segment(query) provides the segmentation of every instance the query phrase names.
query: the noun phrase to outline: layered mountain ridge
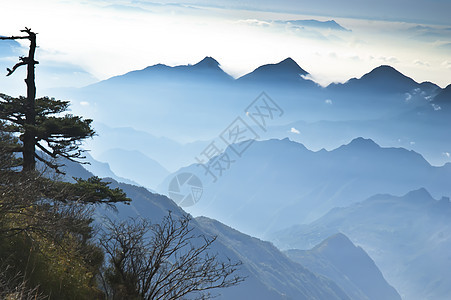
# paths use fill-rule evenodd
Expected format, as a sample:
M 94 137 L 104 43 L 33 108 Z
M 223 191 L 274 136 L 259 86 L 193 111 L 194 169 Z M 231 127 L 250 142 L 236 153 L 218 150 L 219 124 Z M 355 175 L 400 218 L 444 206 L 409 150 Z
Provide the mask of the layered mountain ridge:
M 220 258 L 244 262 L 238 273 L 246 277 L 246 281 L 238 286 L 220 290 L 213 294 L 220 299 L 249 299 L 256 298 L 264 300 L 301 299 L 315 299 L 320 300 L 339 299 L 343 300 L 355 298 L 350 297 L 332 280 L 323 276 L 315 274 L 300 264 L 290 260 L 270 243 L 243 234 L 227 226 L 209 218 L 202 217 L 191 220 L 195 235 L 217 236 L 217 240 L 210 250 L 214 253 L 219 253 Z M 112 219 L 124 219 L 138 217 L 148 218 L 154 223 L 158 223 L 170 210 L 175 218 L 186 213 L 167 197 L 150 192 L 144 188 L 118 182 L 107 178 L 112 183 L 112 187 L 120 187 L 132 200 L 131 205 L 116 204 L 117 212 L 97 206 L 96 213 L 97 222 L 101 222 L 105 215 Z M 93 175 L 78 164 L 67 162 L 65 169 L 69 180 L 75 175 L 84 178 L 88 178 Z
M 400 196 L 394 196 L 387 194 L 376 195 L 347 207 L 335 208 L 317 220 L 309 224 L 294 226 L 281 231 L 274 234 L 271 239 L 279 247 L 287 249 L 309 249 L 321 242 L 325 238 L 338 233 L 343 233 L 366 251 L 374 260 L 390 283 L 395 286 L 404 299 L 445 299 L 451 294 L 448 272 L 450 265 L 451 257 L 449 253 L 451 230 L 449 219 L 451 212 L 451 203 L 448 197 L 443 197 L 439 200 L 434 199 L 426 188 L 420 188 Z
M 217 180 L 197 164 L 190 165 L 170 175 L 160 187 L 160 192 L 165 193 L 170 179 L 181 173 L 195 173 L 203 183 L 204 188 L 202 200 L 194 206 L 185 208 L 194 215 L 206 215 L 233 226 L 241 231 L 259 237 L 282 228 L 314 220 L 335 207 L 345 206 L 379 193 L 402 194 L 425 186 L 437 197 L 451 194 L 447 181 L 451 176 L 451 163 L 440 167 L 431 166 L 420 154 L 402 148 L 380 147 L 370 139 L 358 138 L 332 151 L 311 151 L 301 144 L 288 139 L 278 140 L 254 141 L 241 158 L 235 154 L 232 146 L 226 149 L 225 153 L 233 163 L 224 166 L 221 174 L 217 173 Z M 213 165 L 215 159 L 211 159 L 206 165 Z
M 374 262 L 362 248 L 356 246 L 350 241 L 348 237 L 341 233 L 338 233 L 329 237 L 310 250 L 288 250 L 284 252 L 288 257 L 301 264 L 318 274 L 325 276 L 334 280 L 354 299 L 371 299 L 375 300 L 384 299 L 396 299 L 400 300 L 401 298 L 394 288 L 388 284 Z
M 384 87 L 389 91 L 402 89 L 406 91 L 413 89 L 421 85 L 415 81 L 400 72 L 393 67 L 388 65 L 380 65 L 359 78 L 352 78 L 344 83 L 337 84 L 333 83 L 326 88 L 346 87 L 351 88 L 362 88 L 377 85 Z M 132 71 L 122 75 L 111 77 L 116 79 L 121 78 L 125 79 L 133 77 L 136 81 L 140 76 L 146 77 L 155 72 L 160 72 L 166 75 L 179 76 L 184 79 L 189 80 L 187 73 L 191 72 L 194 77 L 196 72 L 200 73 L 203 71 L 211 75 L 215 75 L 219 78 L 226 79 L 234 79 L 222 70 L 218 61 L 212 57 L 207 56 L 196 64 L 190 65 L 180 65 L 172 67 L 164 64 L 158 64 L 141 69 L 143 70 Z M 280 84 L 282 80 L 296 81 L 301 82 L 302 77 L 310 74 L 299 65 L 299 64 L 290 57 L 280 61 L 281 62 L 262 65 L 253 71 L 238 78 L 235 80 L 241 82 L 258 81 L 271 82 Z M 430 88 L 439 88 L 435 84 L 423 81 L 422 86 L 430 85 Z M 390 86 L 386 87 L 386 82 L 390 82 Z M 181 76 L 184 72 L 186 77 Z M 385 84 L 381 84 L 384 80 Z

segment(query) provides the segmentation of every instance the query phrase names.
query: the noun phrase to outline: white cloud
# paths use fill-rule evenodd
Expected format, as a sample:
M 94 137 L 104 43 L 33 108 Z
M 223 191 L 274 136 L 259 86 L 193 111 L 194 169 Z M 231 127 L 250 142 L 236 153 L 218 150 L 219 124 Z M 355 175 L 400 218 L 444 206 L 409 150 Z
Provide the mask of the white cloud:
M 325 102 L 326 104 L 331 105 L 333 104 L 333 101 L 330 99 L 326 99 Z
M 433 103 L 431 104 L 434 110 L 437 111 L 441 110 L 441 107 L 438 105 Z
M 389 57 L 384 56 L 380 56 L 379 59 L 385 63 L 388 63 L 393 64 L 401 62 L 399 60 L 399 59 L 393 56 L 387 56 Z
M 338 58 L 337 53 L 333 52 L 331 52 L 327 55 L 331 58 L 337 58 L 337 56 Z
M 412 95 L 409 93 L 404 94 L 406 95 L 405 100 L 407 102 L 408 102 L 412 99 Z
M 447 157 L 448 159 L 449 157 L 450 159 L 451 155 L 449 152 L 443 152 L 443 155 Z
M 80 104 L 82 106 L 89 106 L 90 105 L 89 102 L 85 101 L 81 101 Z
M 292 127 L 290 131 L 292 133 L 296 134 L 300 134 L 300 131 L 293 127 Z
M 444 61 L 440 64 L 443 66 L 448 69 L 451 69 L 451 61 L 445 60 L 447 61 Z
M 307 74 L 305 75 L 300 75 L 300 77 L 306 80 L 316 81 L 316 80 L 311 74 Z
M 413 140 L 412 142 L 411 140 L 410 145 L 412 145 L 412 146 L 416 144 Z
M 430 66 L 429 62 L 424 62 L 420 60 L 419 61 L 418 59 L 414 61 L 415 66 L 416 65 L 428 67 Z
M 309 19 L 314 18 L 302 15 L 246 10 L 192 8 L 159 5 L 145 6 L 150 1 L 100 1 L 14 0 L 1 7 L 2 26 L 0 35 L 15 35 L 26 24 L 33 24 L 32 28 L 38 32 L 40 49 L 54 53 L 45 59 L 42 53 L 37 56 L 43 66 L 51 59 L 75 63 L 97 78 L 104 79 L 161 62 L 171 66 L 197 62 L 205 56 L 211 56 L 218 60 L 226 71 L 236 77 L 252 71 L 258 66 L 291 57 L 300 63 L 301 67 L 308 70 L 322 84 L 333 82 L 342 82 L 366 73 L 380 63 L 391 64 L 399 62 L 409 62 L 409 66 L 402 66 L 406 75 L 418 81 L 430 81 L 444 86 L 448 85 L 451 74 L 451 62 L 447 53 L 431 47 L 428 43 L 415 40 L 394 30 L 387 29 L 407 26 L 396 22 L 374 21 L 341 18 L 344 27 L 353 29 L 352 33 L 346 32 L 336 32 L 343 41 L 336 40 L 326 33 L 326 38 L 304 30 L 286 30 L 271 20 Z M 145 10 L 116 9 L 105 8 L 109 3 L 129 4 Z M 413 63 L 418 59 L 431 65 L 429 69 Z M 322 57 L 314 54 L 322 52 Z
M 256 19 L 246 19 L 244 20 L 240 20 L 235 23 L 240 24 L 245 24 L 255 26 L 260 26 L 267 27 L 271 25 L 269 22 Z
M 356 61 L 360 61 L 362 60 L 359 55 L 351 55 L 347 57 L 349 60 Z

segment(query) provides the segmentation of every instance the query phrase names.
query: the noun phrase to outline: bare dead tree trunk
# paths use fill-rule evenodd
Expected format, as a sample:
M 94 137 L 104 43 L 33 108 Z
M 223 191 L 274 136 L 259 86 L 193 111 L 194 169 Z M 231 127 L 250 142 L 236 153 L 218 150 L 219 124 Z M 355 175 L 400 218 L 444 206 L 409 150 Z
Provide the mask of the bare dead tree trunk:
M 33 129 L 36 124 L 35 99 L 36 99 L 35 70 L 35 65 L 39 63 L 34 59 L 36 48 L 36 33 L 31 31 L 28 27 L 20 31 L 27 34 L 27 36 L 0 37 L 0 40 L 9 40 L 28 39 L 30 42 L 29 52 L 28 57 L 20 57 L 20 62 L 15 65 L 12 69 L 7 69 L 8 73 L 7 76 L 10 76 L 19 66 L 27 65 L 27 76 L 25 80 L 27 87 L 26 109 L 25 118 L 25 127 L 26 129 L 22 138 L 23 146 L 23 172 L 35 170 L 36 163 L 35 156 L 35 148 L 36 144 L 35 133 Z
M 35 103 L 36 94 L 35 75 L 35 66 L 38 62 L 35 61 L 34 58 L 36 47 L 36 34 L 30 30 L 26 30 L 29 36 L 30 43 L 29 54 L 27 60 L 27 77 L 25 80 L 27 87 L 27 102 L 26 125 L 34 126 L 36 122 Z M 36 162 L 35 159 L 35 147 L 36 143 L 34 130 L 30 130 L 25 132 L 23 139 L 23 171 L 25 172 L 30 171 L 35 169 Z

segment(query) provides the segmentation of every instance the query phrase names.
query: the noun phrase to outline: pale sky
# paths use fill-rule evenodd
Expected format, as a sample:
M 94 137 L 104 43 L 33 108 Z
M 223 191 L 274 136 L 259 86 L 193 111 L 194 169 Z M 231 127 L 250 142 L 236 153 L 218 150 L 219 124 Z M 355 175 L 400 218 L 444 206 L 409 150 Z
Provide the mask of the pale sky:
M 277 12 L 263 11 L 261 6 L 240 11 L 230 4 L 228 9 L 199 6 L 167 5 L 157 5 L 149 1 L 112 1 L 0 0 L 0 35 L 17 35 L 22 28 L 26 26 L 39 33 L 37 58 L 40 62 L 38 69 L 41 73 L 38 83 L 42 89 L 63 86 L 80 86 L 159 63 L 170 65 L 193 64 L 210 55 L 220 62 L 223 69 L 234 77 L 240 76 L 263 64 L 272 63 L 291 57 L 303 68 L 312 74 L 313 79 L 324 85 L 336 81 L 345 81 L 353 77 L 359 77 L 381 64 L 389 64 L 417 81 L 431 81 L 443 87 L 451 83 L 451 26 L 437 16 L 438 22 L 433 22 L 430 15 L 422 20 L 415 16 L 422 24 L 405 22 L 407 16 L 400 16 L 400 21 L 395 21 L 393 16 L 367 19 L 359 18 L 357 13 L 331 15 L 326 8 L 320 17 L 318 5 L 310 8 L 303 6 L 298 9 L 281 9 Z M 285 21 L 314 19 L 322 21 L 334 20 L 349 31 L 343 31 L 297 26 Z M 15 79 L 0 77 L 0 88 L 7 89 L 23 85 L 23 76 L 14 73 Z M 15 53 L 0 59 L 1 67 L 14 64 L 17 59 Z M 434 0 L 430 5 L 445 5 L 451 1 Z M 319 15 L 307 14 L 312 11 Z

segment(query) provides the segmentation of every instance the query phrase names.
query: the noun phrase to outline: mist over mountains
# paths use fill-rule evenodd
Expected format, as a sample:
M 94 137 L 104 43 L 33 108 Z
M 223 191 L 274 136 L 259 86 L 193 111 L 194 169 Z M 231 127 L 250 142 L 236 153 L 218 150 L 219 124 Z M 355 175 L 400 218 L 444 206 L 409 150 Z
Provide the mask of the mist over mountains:
M 17 275 L 8 253 L 0 265 L 0 296 L 4 286 L 15 285 L 10 295 L 20 298 L 18 288 L 35 282 L 21 279 L 34 271 L 39 282 L 41 269 L 55 277 L 55 290 L 72 292 L 64 282 L 86 288 L 86 295 L 95 298 L 96 290 L 115 300 L 131 293 L 137 276 L 119 276 L 102 262 L 103 254 L 90 245 L 107 246 L 101 237 L 109 219 L 120 221 L 145 218 L 155 227 L 168 216 L 189 216 L 194 242 L 170 254 L 170 266 L 208 239 L 214 240 L 207 252 L 225 262 L 242 262 L 236 273 L 246 279 L 241 284 L 220 290 L 212 289 L 212 295 L 222 300 L 451 300 L 451 80 L 451 24 L 449 0 L 346 1 L 267 0 L 253 1 L 185 0 L 181 2 L 154 0 L 31 1 L 15 0 L 1 7 L 4 34 L 11 39 L 0 43 L 0 70 L 8 70 L 8 79 L 0 82 L 0 93 L 15 96 L 26 91 L 23 79 L 27 70 L 27 104 L 4 97 L 2 130 L 19 137 L 18 145 L 7 136 L 3 153 L 21 150 L 26 159 L 38 139 L 44 160 L 36 163 L 43 182 L 24 175 L 35 166 L 24 159 L 23 172 L 7 164 L 23 185 L 9 184 L 10 176 L 2 176 L 6 188 L 0 210 L 7 210 L 6 219 L 0 221 L 8 229 L 30 219 L 38 225 L 36 234 L 13 228 L 22 238 L 0 243 L 4 255 L 12 248 L 20 267 Z M 93 205 L 82 211 L 77 208 L 90 192 L 104 194 L 101 184 L 73 186 L 74 211 L 65 203 L 52 202 L 63 199 L 53 186 L 73 193 L 70 186 L 52 181 L 76 181 L 98 175 L 114 189 L 108 196 L 124 193 L 133 201 L 106 206 Z M 67 150 L 79 151 L 62 140 L 83 129 L 46 119 L 60 112 L 83 118 L 95 131 L 94 137 L 80 143 L 80 163 L 57 157 Z M 137 246 L 138 258 L 146 257 L 147 262 L 130 261 L 130 267 L 155 266 L 157 270 L 143 285 L 166 280 L 169 287 L 177 289 L 170 277 L 154 275 L 168 266 L 152 259 L 159 256 L 148 245 L 163 244 L 154 239 Z M 67 229 L 68 259 L 48 241 L 67 240 L 63 227 L 78 215 L 89 216 Z M 32 103 L 35 91 L 37 98 L 46 95 L 71 102 L 69 110 L 54 108 L 55 100 Z M 65 128 L 52 142 L 42 137 L 55 126 Z M 183 268 L 179 279 L 193 286 L 193 273 Z M 120 264 L 127 251 L 110 251 L 105 247 L 105 259 L 116 253 Z M 61 165 L 62 174 L 48 170 L 45 161 Z M 23 25 L 37 29 L 39 36 L 15 36 L 32 31 Z M 55 227 L 55 238 L 47 239 L 46 226 Z M 68 266 L 82 270 L 64 278 Z M 35 243 L 29 254 L 14 251 Z M 21 197 L 16 187 L 28 194 L 33 197 Z M 36 284 L 35 299 L 43 285 Z M 26 206 L 15 209 L 23 199 Z M 32 252 L 39 254 L 32 264 Z M 30 180 L 37 183 L 25 189 Z
M 344 83 L 321 87 L 309 78 L 309 73 L 289 57 L 279 63 L 265 65 L 235 80 L 223 71 L 215 58 L 207 57 L 197 64 L 172 67 L 159 64 L 118 76 L 81 89 L 59 90 L 55 92 L 66 98 L 74 99 L 73 109 L 86 115 L 111 128 L 130 128 L 149 133 L 157 137 L 168 138 L 182 144 L 191 142 L 212 140 L 220 133 L 239 115 L 249 121 L 244 109 L 264 91 L 284 112 L 283 117 L 271 119 L 264 131 L 258 132 L 259 137 L 266 139 L 274 137 L 283 138 L 287 136 L 313 149 L 333 149 L 359 136 L 366 136 L 385 146 L 405 147 L 419 152 L 435 165 L 441 165 L 450 160 L 446 154 L 451 151 L 450 133 L 446 128 L 450 125 L 449 108 L 446 104 L 449 97 L 447 91 L 430 82 L 419 83 L 389 66 L 378 67 L 358 79 L 354 78 Z M 191 154 L 191 159 L 187 158 L 175 166 L 161 160 L 171 161 L 167 156 L 157 161 L 167 169 L 179 168 L 195 160 Z M 290 132 L 291 128 L 298 129 L 302 126 L 301 135 Z M 117 143 L 111 148 L 127 148 Z M 103 139 L 102 143 L 114 144 Z M 97 147 L 90 147 L 94 154 Z M 152 155 L 147 155 L 152 159 L 157 158 Z M 256 126 L 251 121 L 249 126 Z
M 362 248 L 355 246 L 343 233 L 338 233 L 329 237 L 310 250 L 299 250 L 295 249 L 285 251 L 288 257 L 312 270 L 317 273 L 328 277 L 339 283 L 344 290 L 355 299 L 402 299 L 394 288 L 387 284 L 382 274 L 379 270 L 374 262 Z
M 243 234 L 214 220 L 203 217 L 191 220 L 194 235 L 217 236 L 218 240 L 210 250 L 211 253 L 220 253 L 220 258 L 243 262 L 243 266 L 240 271 L 241 275 L 246 276 L 245 282 L 235 287 L 221 290 L 217 295 L 221 299 L 247 299 L 256 297 L 269 300 L 284 299 L 352 299 L 331 279 L 316 274 L 291 260 L 270 243 Z M 158 223 L 170 210 L 174 217 L 182 216 L 185 212 L 167 197 L 150 192 L 144 188 L 129 184 L 119 183 L 108 177 L 107 180 L 112 183 L 112 187 L 120 187 L 132 200 L 131 205 L 117 204 L 117 210 L 106 209 L 99 207 L 96 212 L 98 222 L 102 222 L 102 218 L 106 216 L 113 219 L 124 219 L 137 217 L 149 218 L 154 223 Z M 67 161 L 65 171 L 69 180 L 74 176 L 84 178 L 88 178 L 93 175 L 81 166 Z
M 255 141 L 240 158 L 233 151 L 233 144 L 223 152 L 234 162 L 229 165 L 224 162 L 222 175 L 216 171 L 217 180 L 197 163 L 176 172 L 196 174 L 201 180 L 204 186 L 202 198 L 195 206 L 185 208 L 192 214 L 210 216 L 249 234 L 260 237 L 288 226 L 312 221 L 324 214 L 334 207 L 343 207 L 378 193 L 403 194 L 418 188 L 425 187 L 437 197 L 451 194 L 449 183 L 451 176 L 451 163 L 440 167 L 432 167 L 420 154 L 400 148 L 383 148 L 370 139 L 358 138 L 349 143 L 331 151 L 321 150 L 316 152 L 309 150 L 303 145 L 288 139 L 279 140 Z M 168 182 L 176 175 L 172 173 L 161 186 L 160 192 L 167 193 Z M 214 158 L 206 166 L 214 166 L 218 159 Z
M 343 233 L 368 252 L 384 274 L 388 281 L 394 285 L 404 299 L 447 299 L 450 293 L 449 272 L 450 256 L 449 252 L 451 231 L 450 222 L 451 204 L 448 197 L 444 197 L 439 200 L 434 199 L 426 189 L 422 188 L 399 197 L 385 194 L 373 196 L 364 201 L 342 208 L 336 208 L 317 220 L 307 225 L 297 225 L 274 234 L 271 239 L 280 247 L 285 248 L 309 249 L 324 238 L 337 233 Z
M 451 293 L 447 279 L 449 209 L 451 168 L 450 85 L 443 89 L 431 82 L 418 83 L 389 65 L 377 67 L 361 77 L 323 87 L 314 82 L 309 72 L 291 58 L 275 63 L 264 65 L 237 79 L 228 75 L 214 58 L 207 57 L 196 64 L 172 67 L 159 64 L 125 74 L 79 89 L 58 90 L 74 101 L 74 110 L 80 110 L 96 120 L 99 136 L 87 145 L 92 151 L 92 172 L 112 177 L 129 185 L 118 184 L 135 199 L 131 207 L 119 209 L 121 218 L 136 213 L 157 219 L 166 208 L 183 211 L 167 197 L 150 194 L 145 188 L 170 196 L 171 183 L 181 174 L 198 177 L 202 186 L 192 186 L 189 181 L 179 182 L 178 193 L 198 194 L 197 202 L 183 209 L 196 217 L 196 224 L 202 232 L 217 235 L 222 242 L 217 250 L 245 262 L 245 272 L 250 275 L 248 283 L 224 292 L 224 299 L 246 299 L 256 295 L 262 299 L 400 299 L 446 299 Z M 286 253 L 259 239 L 269 240 Z

